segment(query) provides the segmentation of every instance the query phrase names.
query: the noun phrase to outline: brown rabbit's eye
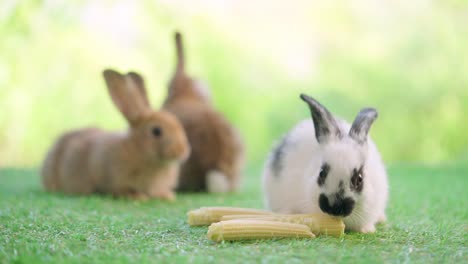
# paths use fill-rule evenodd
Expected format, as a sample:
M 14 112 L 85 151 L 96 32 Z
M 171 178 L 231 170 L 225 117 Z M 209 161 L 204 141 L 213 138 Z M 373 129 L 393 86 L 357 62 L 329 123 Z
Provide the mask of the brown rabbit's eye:
M 153 127 L 152 130 L 152 134 L 156 137 L 160 137 L 162 134 L 162 129 L 159 127 Z

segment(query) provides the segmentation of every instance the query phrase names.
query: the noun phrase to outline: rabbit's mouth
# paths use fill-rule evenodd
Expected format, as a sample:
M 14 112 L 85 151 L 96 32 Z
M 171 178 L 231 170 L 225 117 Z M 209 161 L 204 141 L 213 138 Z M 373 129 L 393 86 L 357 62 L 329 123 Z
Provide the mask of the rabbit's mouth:
M 320 194 L 319 201 L 319 206 L 321 210 L 325 213 L 335 216 L 345 217 L 350 215 L 351 214 L 353 210 L 355 205 L 355 201 L 351 198 L 337 197 L 331 206 L 329 199 L 325 194 Z

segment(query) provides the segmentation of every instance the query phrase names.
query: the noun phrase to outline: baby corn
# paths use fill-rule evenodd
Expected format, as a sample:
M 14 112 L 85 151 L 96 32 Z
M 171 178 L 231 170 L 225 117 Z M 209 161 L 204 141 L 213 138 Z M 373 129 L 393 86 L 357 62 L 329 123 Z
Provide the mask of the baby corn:
M 260 215 L 242 214 L 234 214 L 232 215 L 225 215 L 220 218 L 220 222 L 221 221 L 238 220 L 245 219 L 257 220 L 262 218 L 265 217 L 274 216 L 274 214 L 270 215 Z
M 209 239 L 218 242 L 225 240 L 229 241 L 255 239 L 292 238 L 314 238 L 315 236 L 306 225 L 284 222 L 270 221 L 241 219 L 243 220 L 235 220 L 223 221 L 211 224 L 207 234 Z
M 259 220 L 264 221 L 275 221 L 293 223 L 302 224 L 308 226 L 313 233 L 317 235 L 323 235 L 334 236 L 338 237 L 343 235 L 344 233 L 345 226 L 341 219 L 329 216 L 325 214 L 299 214 L 287 215 L 273 214 L 271 215 L 226 215 L 221 218 L 222 221 L 228 220 L 239 219 Z
M 215 222 L 219 222 L 222 216 L 229 215 L 239 215 L 243 214 L 252 215 L 271 215 L 272 213 L 267 211 L 261 210 L 244 208 L 228 207 L 203 207 L 198 209 L 187 212 L 188 217 L 188 221 L 189 225 L 194 226 L 198 226 L 209 225 Z

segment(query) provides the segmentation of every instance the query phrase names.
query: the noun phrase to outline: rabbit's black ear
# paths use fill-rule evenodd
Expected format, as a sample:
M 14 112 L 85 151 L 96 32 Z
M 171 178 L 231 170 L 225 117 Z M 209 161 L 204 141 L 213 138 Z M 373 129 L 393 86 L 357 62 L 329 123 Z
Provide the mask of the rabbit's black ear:
M 349 132 L 349 136 L 354 139 L 354 140 L 360 144 L 364 144 L 367 140 L 367 136 L 371 126 L 378 116 L 378 112 L 373 108 L 364 108 L 359 112 L 352 125 Z
M 334 139 L 338 139 L 342 137 L 341 132 L 334 118 L 330 112 L 316 100 L 304 94 L 300 94 L 300 98 L 307 103 L 310 109 L 314 125 L 316 138 L 319 143 L 323 143 L 328 141 L 333 138 Z

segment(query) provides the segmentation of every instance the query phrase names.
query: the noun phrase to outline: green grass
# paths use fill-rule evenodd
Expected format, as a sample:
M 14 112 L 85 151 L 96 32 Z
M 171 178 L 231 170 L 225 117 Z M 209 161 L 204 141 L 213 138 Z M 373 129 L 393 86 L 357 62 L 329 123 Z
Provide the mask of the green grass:
M 348 233 L 342 238 L 328 238 L 322 237 L 312 240 L 285 240 L 214 244 L 206 239 L 206 228 L 190 228 L 185 222 L 187 210 L 208 205 L 222 205 L 252 207 L 262 207 L 262 200 L 257 170 L 251 170 L 241 193 L 226 196 L 201 194 L 180 195 L 175 203 L 155 201 L 141 202 L 118 200 L 100 196 L 76 197 L 45 193 L 40 187 L 37 172 L 29 170 L 0 169 L 0 262 L 31 263 L 35 262 L 98 263 L 143 263 L 192 262 L 203 263 L 246 262 L 279 263 L 338 263 L 342 262 L 379 263 L 383 262 L 400 263 L 412 262 L 419 263 L 468 263 L 467 254 L 468 207 L 466 191 L 468 187 L 468 165 L 435 167 L 400 166 L 390 167 L 391 197 L 388 209 L 389 222 L 379 227 L 375 234 Z

